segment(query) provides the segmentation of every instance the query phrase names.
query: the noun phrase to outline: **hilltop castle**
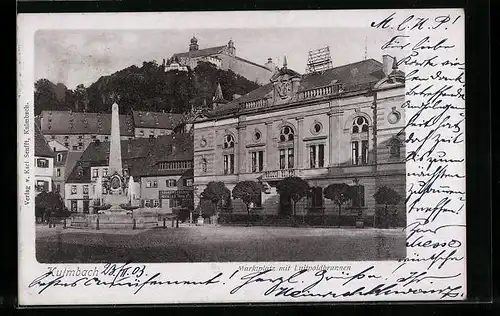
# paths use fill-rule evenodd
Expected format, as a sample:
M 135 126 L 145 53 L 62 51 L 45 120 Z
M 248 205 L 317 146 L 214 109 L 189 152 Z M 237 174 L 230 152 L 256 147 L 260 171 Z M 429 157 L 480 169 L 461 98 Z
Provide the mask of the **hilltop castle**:
M 177 53 L 170 58 L 171 63 L 177 63 L 182 67 L 187 67 L 194 69 L 200 61 L 208 62 L 223 70 L 231 70 L 237 74 L 243 76 L 249 80 L 262 84 L 268 83 L 276 68 L 270 57 L 264 66 L 237 56 L 234 43 L 231 39 L 226 45 L 199 49 L 198 41 L 196 37 L 194 37 L 190 40 L 189 49 L 187 52 Z

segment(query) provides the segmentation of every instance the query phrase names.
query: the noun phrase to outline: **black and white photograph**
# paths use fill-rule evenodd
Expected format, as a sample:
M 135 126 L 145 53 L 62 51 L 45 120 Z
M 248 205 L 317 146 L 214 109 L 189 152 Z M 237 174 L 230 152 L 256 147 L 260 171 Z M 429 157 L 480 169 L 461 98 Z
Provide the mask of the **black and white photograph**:
M 36 252 L 38 262 L 103 262 L 121 260 L 138 262 L 293 261 L 389 260 L 405 257 L 405 217 L 404 74 L 396 57 L 383 53 L 380 48 L 386 38 L 364 29 L 247 29 L 233 30 L 229 29 L 170 31 L 122 31 L 50 30 L 37 32 L 35 39 L 35 110 Z
M 443 10 L 408 10 L 144 13 L 72 14 L 28 15 L 21 22 L 20 61 L 20 173 L 21 223 L 21 287 L 26 289 L 25 301 L 61 302 L 121 303 L 246 302 L 344 300 L 393 300 L 464 299 L 465 235 L 464 103 L 465 99 L 463 21 L 461 9 Z M 45 297 L 71 289 L 79 295 L 44 301 Z

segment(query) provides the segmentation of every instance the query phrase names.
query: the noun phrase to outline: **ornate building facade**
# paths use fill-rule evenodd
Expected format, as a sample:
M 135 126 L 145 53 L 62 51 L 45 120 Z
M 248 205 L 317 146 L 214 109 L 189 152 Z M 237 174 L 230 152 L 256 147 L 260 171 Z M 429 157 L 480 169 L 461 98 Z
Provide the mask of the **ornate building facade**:
M 405 197 L 405 159 L 404 136 L 400 132 L 404 126 L 404 110 L 401 106 L 405 98 L 404 73 L 397 69 L 397 63 L 392 57 L 385 55 L 382 62 L 371 59 L 330 69 L 325 71 L 302 75 L 288 68 L 286 62 L 271 78 L 269 83 L 233 101 L 217 103 L 214 109 L 194 123 L 194 155 L 195 205 L 199 205 L 199 195 L 210 181 L 222 181 L 231 191 L 239 181 L 249 180 L 260 181 L 266 188 L 257 206 L 268 215 L 275 215 L 290 208 L 290 202 L 277 195 L 276 186 L 282 179 L 295 175 L 306 180 L 313 189 L 313 194 L 297 204 L 297 214 L 308 214 L 319 210 L 335 214 L 337 210 L 333 203 L 323 197 L 323 189 L 333 182 L 359 186 L 361 197 L 356 205 L 348 205 L 346 212 L 352 215 L 361 209 L 368 220 L 373 217 L 375 202 L 373 195 L 378 187 L 385 185 L 392 188 Z M 246 207 L 237 200 L 232 200 L 232 213 L 246 213 Z M 404 205 L 399 207 L 404 212 Z

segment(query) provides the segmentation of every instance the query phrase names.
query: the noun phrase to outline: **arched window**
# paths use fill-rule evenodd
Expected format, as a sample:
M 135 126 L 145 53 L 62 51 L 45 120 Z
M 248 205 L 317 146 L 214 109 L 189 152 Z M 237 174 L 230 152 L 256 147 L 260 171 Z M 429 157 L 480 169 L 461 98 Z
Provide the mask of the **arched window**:
M 289 126 L 283 126 L 280 131 L 279 141 L 281 142 L 292 141 L 294 140 L 294 133 L 293 129 Z
M 227 149 L 228 148 L 234 148 L 234 139 L 232 135 L 227 135 L 224 137 L 223 148 Z
M 366 118 L 361 116 L 357 116 L 353 121 L 352 133 L 363 133 L 368 132 L 368 122 Z
M 207 159 L 204 157 L 202 157 L 201 162 L 201 166 L 202 172 L 207 172 Z
M 228 134 L 224 138 L 223 143 L 223 147 L 225 150 L 223 155 L 224 171 L 223 169 L 224 174 L 234 174 L 235 159 L 234 150 L 235 144 L 233 136 Z
M 394 138 L 389 141 L 390 152 L 390 158 L 400 158 L 400 151 L 401 143 L 399 139 L 398 138 Z
M 351 134 L 351 157 L 353 165 L 368 164 L 368 153 L 369 149 L 368 142 L 368 132 L 369 128 L 368 121 L 364 116 L 358 116 L 353 119 Z
M 285 144 L 280 145 L 279 154 L 279 165 L 280 169 L 294 169 L 294 146 L 293 142 L 294 138 L 294 131 L 291 126 L 285 125 L 280 130 L 279 138 L 279 142 Z

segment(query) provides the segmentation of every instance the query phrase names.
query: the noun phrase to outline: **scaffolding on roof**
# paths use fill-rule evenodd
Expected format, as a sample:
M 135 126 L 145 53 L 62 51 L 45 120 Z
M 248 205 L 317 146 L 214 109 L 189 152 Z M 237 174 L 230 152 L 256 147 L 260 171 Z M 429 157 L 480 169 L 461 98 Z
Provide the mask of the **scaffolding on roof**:
M 326 47 L 309 51 L 308 57 L 308 61 L 306 71 L 307 73 L 322 71 L 333 68 L 333 64 L 331 58 L 329 46 Z

